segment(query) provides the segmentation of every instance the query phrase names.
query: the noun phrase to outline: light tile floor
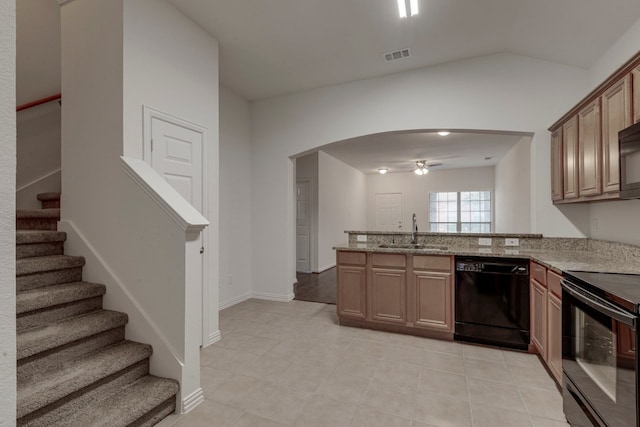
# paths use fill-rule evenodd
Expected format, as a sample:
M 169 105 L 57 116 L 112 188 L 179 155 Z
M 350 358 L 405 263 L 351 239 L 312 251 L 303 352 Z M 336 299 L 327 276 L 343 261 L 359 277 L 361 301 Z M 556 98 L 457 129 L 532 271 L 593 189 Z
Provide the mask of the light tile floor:
M 273 427 L 277 426 L 324 427 L 426 427 L 430 426 L 499 427 L 566 427 L 561 395 L 537 356 L 518 352 L 341 326 L 337 324 L 334 305 L 297 301 L 281 303 L 250 299 L 220 312 L 221 341 L 201 351 L 201 381 L 206 400 L 189 414 L 174 418 L 176 427 Z

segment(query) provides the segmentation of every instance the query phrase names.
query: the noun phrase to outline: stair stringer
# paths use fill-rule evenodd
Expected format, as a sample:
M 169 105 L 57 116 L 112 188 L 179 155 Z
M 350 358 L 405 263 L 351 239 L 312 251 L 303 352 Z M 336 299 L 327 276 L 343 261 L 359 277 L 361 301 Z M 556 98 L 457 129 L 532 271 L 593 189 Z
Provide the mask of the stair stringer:
M 190 390 L 184 388 L 183 383 L 188 382 L 195 377 L 199 379 L 199 366 L 186 366 L 183 356 L 184 352 L 172 345 L 166 336 L 123 282 L 95 248 L 89 242 L 72 221 L 64 220 L 58 222 L 58 231 L 66 232 L 65 253 L 70 255 L 75 254 L 82 254 L 86 261 L 83 271 L 83 279 L 103 284 L 107 287 L 107 292 L 104 298 L 103 308 L 128 313 L 129 321 L 126 327 L 126 334 L 128 339 L 150 344 L 153 349 L 153 354 L 150 359 L 150 373 L 158 376 L 177 379 L 180 384 L 180 389 L 177 396 L 180 413 L 187 413 L 204 401 L 204 394 L 201 387 Z

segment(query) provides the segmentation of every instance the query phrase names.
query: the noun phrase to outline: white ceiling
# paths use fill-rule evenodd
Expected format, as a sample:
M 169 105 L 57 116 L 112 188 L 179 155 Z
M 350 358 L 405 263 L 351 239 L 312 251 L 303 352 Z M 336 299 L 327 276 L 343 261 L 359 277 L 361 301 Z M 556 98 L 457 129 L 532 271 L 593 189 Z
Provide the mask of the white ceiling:
M 640 0 L 420 0 L 420 15 L 404 19 L 399 19 L 396 0 L 169 0 L 179 9 L 220 41 L 220 70 L 222 83 L 251 101 L 272 96 L 483 55 L 510 52 L 588 69 L 640 16 Z M 383 53 L 410 47 L 412 57 L 388 63 L 383 60 Z
M 514 145 L 524 138 L 531 138 L 531 134 L 519 133 L 495 133 L 464 131 L 455 131 L 447 136 L 440 136 L 434 131 L 414 131 L 410 132 L 394 132 L 365 136 L 341 141 L 322 147 L 321 150 L 334 157 L 367 174 L 375 174 L 380 167 L 390 168 L 389 173 L 404 173 L 414 171 L 416 160 L 426 160 L 427 164 L 441 164 L 432 170 L 495 166 Z

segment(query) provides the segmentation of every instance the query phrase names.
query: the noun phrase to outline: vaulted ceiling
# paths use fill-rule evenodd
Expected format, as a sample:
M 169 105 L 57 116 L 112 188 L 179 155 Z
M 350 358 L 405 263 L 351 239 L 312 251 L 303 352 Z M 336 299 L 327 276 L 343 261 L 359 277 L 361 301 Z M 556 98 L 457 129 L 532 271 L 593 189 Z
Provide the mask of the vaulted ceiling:
M 174 5 L 220 41 L 220 70 L 222 83 L 249 100 L 254 100 L 344 82 L 383 75 L 471 57 L 508 52 L 588 69 L 640 16 L 640 0 L 419 0 L 420 15 L 403 19 L 398 18 L 397 0 L 170 0 Z M 384 53 L 409 47 L 412 56 L 398 61 L 386 62 L 383 57 Z

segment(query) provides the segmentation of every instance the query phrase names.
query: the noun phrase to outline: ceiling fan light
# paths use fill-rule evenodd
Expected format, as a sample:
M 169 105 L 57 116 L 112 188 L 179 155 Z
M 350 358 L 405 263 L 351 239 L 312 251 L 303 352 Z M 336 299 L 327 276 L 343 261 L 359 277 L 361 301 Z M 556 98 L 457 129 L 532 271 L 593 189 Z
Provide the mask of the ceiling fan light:
M 420 168 L 416 168 L 414 171 L 415 174 L 420 176 L 423 175 L 423 170 Z
M 389 170 L 388 168 L 380 168 L 379 167 L 378 172 L 382 175 L 386 174 Z
M 438 135 L 443 136 L 447 136 L 451 133 L 448 131 L 440 131 L 439 130 Z

